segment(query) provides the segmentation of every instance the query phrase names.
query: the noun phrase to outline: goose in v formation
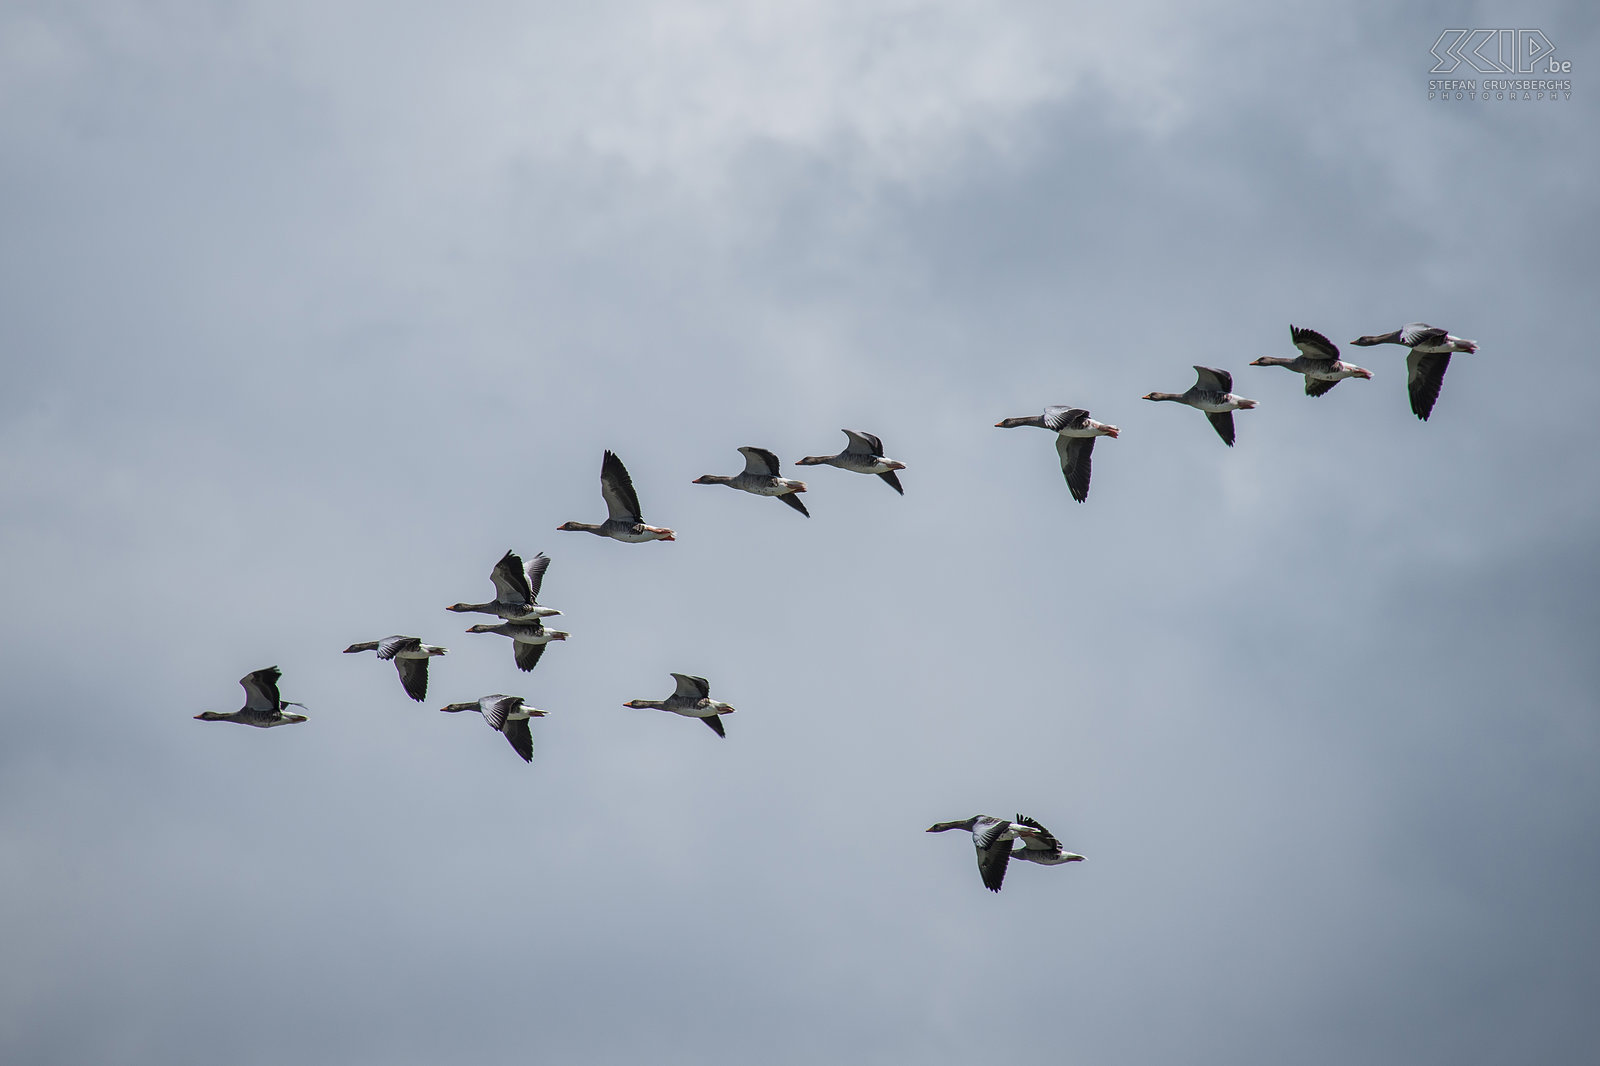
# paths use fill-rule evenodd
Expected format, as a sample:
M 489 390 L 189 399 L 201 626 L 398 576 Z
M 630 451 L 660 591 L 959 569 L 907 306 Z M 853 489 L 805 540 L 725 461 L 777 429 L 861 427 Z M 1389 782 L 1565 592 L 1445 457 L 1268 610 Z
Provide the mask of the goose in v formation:
M 477 624 L 467 628 L 466 633 L 494 633 L 512 638 L 515 663 L 523 671 L 533 671 L 549 642 L 566 640 L 570 633 L 549 629 L 536 619 L 529 622 L 504 622 L 496 624 Z
M 536 604 L 544 574 L 550 563 L 550 558 L 541 551 L 524 567 L 520 558 L 514 551 L 508 550 L 491 571 L 490 577 L 497 593 L 494 600 L 481 604 L 459 603 L 447 607 L 449 611 L 493 614 L 506 621 L 521 622 L 559 615 L 561 611 Z
M 379 660 L 394 660 L 404 690 L 412 699 L 420 702 L 426 698 L 428 679 L 428 662 L 430 657 L 448 654 L 447 648 L 425 644 L 415 636 L 393 635 L 378 641 L 353 644 L 345 649 L 345 654 L 375 651 Z
M 493 694 L 472 702 L 454 703 L 441 708 L 442 713 L 457 713 L 477 710 L 490 726 L 504 735 L 512 747 L 525 762 L 531 762 L 533 748 L 529 718 L 547 716 L 547 711 L 527 706 L 523 698 L 502 694 Z
M 937 823 L 925 831 L 931 833 L 959 829 L 971 832 L 977 855 L 977 861 L 983 883 L 991 892 L 1000 892 L 1008 863 L 1012 855 L 1011 841 L 1037 835 L 1041 830 L 1037 827 L 1021 821 L 1014 822 L 987 815 L 979 814 L 963 820 Z
M 1293 358 L 1265 356 L 1252 361 L 1251 366 L 1280 366 L 1305 376 L 1305 394 L 1315 398 L 1324 395 L 1345 378 L 1354 377 L 1371 380 L 1373 374 L 1368 370 L 1340 360 L 1338 348 L 1319 332 L 1290 325 L 1292 343 L 1302 354 Z
M 745 446 L 738 449 L 747 461 L 744 470 L 733 476 L 706 474 L 694 480 L 693 484 L 723 485 L 761 496 L 774 496 L 809 518 L 809 513 L 804 504 L 795 494 L 807 491 L 805 482 L 780 477 L 780 462 L 771 450 L 750 446 Z
M 677 684 L 674 693 L 664 700 L 651 700 L 637 699 L 629 701 L 623 705 L 628 708 L 665 710 L 684 716 L 702 719 L 719 737 L 725 737 L 725 730 L 719 716 L 735 712 L 735 707 L 709 697 L 709 683 L 705 678 L 673 672 L 671 675 Z
M 1233 411 L 1258 407 L 1257 401 L 1232 394 L 1232 376 L 1226 371 L 1194 365 L 1198 381 L 1182 394 L 1151 392 L 1142 397 L 1146 400 L 1182 403 L 1204 412 L 1218 434 L 1227 446 L 1233 447 L 1235 442 Z
M 996 428 L 1015 428 L 1025 426 L 1044 428 L 1057 434 L 1056 445 L 1063 475 L 1074 500 L 1084 502 L 1088 496 L 1092 466 L 1092 453 L 1096 436 L 1107 436 L 1115 439 L 1120 435 L 1118 427 L 1091 419 L 1087 410 L 1060 405 L 1047 406 L 1041 415 L 1009 417 L 996 423 Z
M 1360 337 L 1350 343 L 1360 346 L 1373 346 L 1381 344 L 1397 344 L 1411 349 L 1407 358 L 1409 398 L 1413 412 L 1420 420 L 1427 421 L 1436 402 L 1453 352 L 1476 353 L 1478 342 L 1449 334 L 1445 329 L 1416 321 L 1390 333 Z
M 556 528 L 560 531 L 584 531 L 626 543 L 637 543 L 654 540 L 673 541 L 676 535 L 672 529 L 647 525 L 643 521 L 636 491 L 627 470 L 615 453 L 608 450 L 604 452 L 601 476 L 601 492 L 608 509 L 608 517 L 605 522 L 597 524 L 569 521 Z
M 250 672 L 238 682 L 246 691 L 246 702 L 239 711 L 228 713 L 205 711 L 195 716 L 196 720 L 211 721 L 227 721 L 260 728 L 270 728 L 282 725 L 304 723 L 308 716 L 286 711 L 289 706 L 305 707 L 299 702 L 282 700 L 278 685 L 282 671 L 276 666 Z
M 848 442 L 844 451 L 832 456 L 809 456 L 796 460 L 795 465 L 829 465 L 856 473 L 877 475 L 898 493 L 903 495 L 903 488 L 895 472 L 906 468 L 903 462 L 887 458 L 884 454 L 881 440 L 875 435 L 859 431 L 844 429 Z

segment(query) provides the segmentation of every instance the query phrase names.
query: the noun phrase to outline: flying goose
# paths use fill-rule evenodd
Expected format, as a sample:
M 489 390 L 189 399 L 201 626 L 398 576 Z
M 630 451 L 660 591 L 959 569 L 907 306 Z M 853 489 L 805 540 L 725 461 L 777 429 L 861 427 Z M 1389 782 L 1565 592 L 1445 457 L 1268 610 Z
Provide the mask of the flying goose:
M 1114 439 L 1120 435 L 1118 427 L 1091 419 L 1087 410 L 1058 405 L 1047 406 L 1041 415 L 1009 417 L 995 424 L 997 428 L 1014 428 L 1024 426 L 1044 428 L 1057 434 L 1056 445 L 1063 475 L 1074 500 L 1084 502 L 1088 495 L 1091 473 L 1092 453 L 1096 436 L 1108 436 Z
M 806 492 L 807 488 L 804 482 L 782 478 L 779 474 L 780 464 L 775 454 L 768 450 L 750 446 L 737 449 L 746 459 L 745 469 L 734 476 L 704 475 L 694 480 L 692 484 L 708 484 L 723 485 L 761 496 L 774 496 L 809 518 L 809 513 L 804 504 L 794 493 Z
M 393 635 L 380 641 L 353 644 L 345 649 L 345 653 L 375 651 L 379 660 L 394 660 L 404 691 L 413 699 L 420 702 L 425 699 L 428 681 L 428 662 L 430 657 L 447 654 L 448 648 L 423 644 L 419 638 L 412 636 Z
M 490 726 L 503 734 L 517 754 L 526 762 L 531 762 L 533 749 L 529 718 L 547 716 L 547 711 L 526 706 L 522 697 L 497 694 L 484 697 L 477 701 L 452 704 L 440 709 L 443 713 L 479 711 Z
M 849 440 L 844 451 L 832 456 L 809 456 L 796 460 L 796 465 L 830 465 L 852 472 L 877 475 L 903 496 L 903 489 L 895 472 L 905 468 L 905 463 L 884 457 L 881 440 L 876 435 L 853 430 L 843 429 Z
M 549 642 L 567 640 L 569 633 L 549 629 L 536 619 L 529 622 L 504 622 L 497 624 L 477 624 L 467 628 L 466 633 L 495 633 L 512 638 L 516 665 L 523 671 L 531 671 L 536 666 Z
M 675 539 L 674 531 L 667 528 L 650 526 L 643 523 L 636 492 L 626 468 L 614 453 L 608 450 L 604 454 L 601 475 L 601 492 L 608 509 L 608 518 L 604 523 L 597 524 L 569 521 L 558 527 L 559 531 L 585 531 L 627 543 L 636 543 L 654 540 L 671 541 Z
M 514 551 L 508 550 L 491 571 L 490 577 L 496 591 L 495 600 L 481 604 L 458 603 L 446 608 L 451 611 L 494 614 L 506 621 L 526 621 L 559 615 L 561 611 L 538 605 L 536 601 L 550 558 L 541 551 L 524 567 L 520 558 Z
M 1050 866 L 1084 860 L 1084 856 L 1066 851 L 1057 839 L 1036 820 L 1019 814 L 1016 822 L 1036 830 L 1037 834 L 1019 837 L 1021 845 L 1010 854 L 1012 858 Z
M 725 730 L 719 716 L 734 712 L 735 708 L 728 704 L 709 698 L 709 683 L 705 678 L 673 672 L 670 676 L 676 680 L 675 692 L 664 700 L 648 700 L 636 699 L 627 702 L 624 706 L 630 708 L 666 710 L 684 716 L 702 719 L 719 737 L 725 737 Z
M 1416 321 L 1388 334 L 1363 336 L 1350 343 L 1360 346 L 1371 346 L 1390 343 L 1402 345 L 1410 349 L 1407 359 L 1409 396 L 1412 410 L 1420 420 L 1427 421 L 1437 400 L 1452 352 L 1476 353 L 1478 347 L 1477 342 L 1449 334 L 1446 330 Z
M 1235 434 L 1232 412 L 1236 410 L 1251 409 L 1258 406 L 1257 401 L 1232 394 L 1232 378 L 1230 373 L 1217 369 L 1195 366 L 1198 381 L 1183 394 L 1152 392 L 1141 398 L 1153 401 L 1171 401 L 1185 404 L 1204 412 L 1222 440 L 1230 447 L 1234 446 Z
M 976 848 L 978 865 L 984 886 L 995 893 L 1001 890 L 1008 862 L 1012 854 L 1010 841 L 1035 835 L 1041 830 L 1025 822 L 1013 822 L 980 814 L 964 820 L 937 823 L 925 831 L 930 833 L 959 829 L 970 831 Z
M 1290 325 L 1292 342 L 1301 354 L 1293 359 L 1268 356 L 1251 361 L 1251 366 L 1281 366 L 1303 375 L 1305 379 L 1305 394 L 1312 397 L 1320 397 L 1337 385 L 1339 381 L 1349 377 L 1371 379 L 1373 375 L 1369 370 L 1339 360 L 1339 349 L 1319 332 Z
M 246 702 L 240 710 L 232 713 L 206 711 L 194 717 L 199 721 L 225 721 L 262 728 L 301 723 L 307 721 L 307 716 L 284 710 L 288 705 L 304 707 L 301 703 L 281 700 L 278 685 L 282 673 L 278 667 L 274 666 L 254 671 L 239 680 L 246 693 Z

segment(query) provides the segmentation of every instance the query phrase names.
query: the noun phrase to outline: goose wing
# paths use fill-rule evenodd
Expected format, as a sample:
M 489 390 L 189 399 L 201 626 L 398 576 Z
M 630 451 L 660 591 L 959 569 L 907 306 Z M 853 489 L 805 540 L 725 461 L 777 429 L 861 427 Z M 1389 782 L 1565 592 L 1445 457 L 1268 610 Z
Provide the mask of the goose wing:
M 1010 854 L 1010 838 L 1005 835 L 1010 823 L 1002 820 L 994 820 L 987 824 L 980 823 L 973 828 L 973 836 L 981 878 L 986 888 L 994 892 L 1001 890 Z
M 1223 370 L 1198 366 L 1194 366 L 1197 376 L 1197 385 L 1204 390 L 1225 393 L 1231 392 L 1233 384 L 1231 373 Z
M 543 577 L 550 563 L 549 557 L 541 551 L 527 565 L 525 571 L 528 598 L 527 602 L 536 603 L 542 584 Z
M 521 707 L 524 701 L 521 697 L 498 694 L 482 698 L 479 702 L 479 708 L 485 721 L 497 731 L 503 731 L 511 714 Z
M 779 476 L 779 461 L 773 452 L 766 449 L 749 446 L 744 446 L 737 450 L 746 458 L 745 474 L 775 477 Z
M 809 517 L 809 513 L 803 501 L 795 493 L 787 493 L 776 497 L 803 515 Z
M 508 550 L 495 566 L 490 576 L 495 588 L 497 602 L 504 604 L 516 604 L 532 602 L 533 595 L 524 576 L 522 561 L 516 553 Z
M 1421 344 L 1426 344 L 1444 342 L 1448 336 L 1447 330 L 1431 326 L 1425 323 L 1417 322 L 1405 325 L 1400 331 L 1400 343 L 1409 347 L 1415 347 Z
M 1235 442 L 1235 432 L 1233 414 L 1232 410 L 1223 412 L 1213 413 L 1208 412 L 1206 416 L 1221 438 L 1229 447 L 1233 447 Z
M 1079 502 L 1085 501 L 1088 495 L 1091 472 L 1092 451 L 1095 443 L 1095 437 L 1065 437 L 1057 436 L 1056 447 L 1061 463 L 1061 468 L 1073 499 Z
M 529 718 L 507 720 L 501 731 L 517 754 L 526 762 L 531 762 L 533 750 L 533 744 Z
M 616 454 L 608 450 L 604 454 L 601 476 L 601 492 L 607 506 L 609 520 L 635 524 L 642 522 L 638 500 L 630 475 Z
M 891 470 L 882 473 L 878 475 L 881 479 L 891 486 L 897 493 L 904 495 L 903 488 L 897 476 L 896 471 Z
M 281 711 L 282 702 L 278 687 L 281 671 L 278 667 L 274 666 L 251 672 L 239 681 L 246 693 L 245 710 L 275 714 Z
M 395 635 L 386 638 L 380 642 L 376 652 L 377 657 L 381 660 L 387 660 L 394 659 L 400 652 L 417 650 L 421 645 L 421 639 L 411 636 Z
M 846 429 L 842 431 L 847 435 L 849 442 L 846 449 L 846 453 L 875 457 L 883 455 L 883 447 L 877 435 Z
M 1320 360 L 1337 360 L 1339 355 L 1339 349 L 1320 332 L 1291 325 L 1291 335 L 1294 346 L 1309 358 Z
M 720 715 L 711 715 L 699 719 L 704 722 L 720 737 L 725 738 L 726 734 Z
M 1427 354 L 1413 350 L 1407 358 L 1409 396 L 1412 410 L 1419 419 L 1427 421 L 1438 398 L 1451 357 L 1449 353 Z
M 1339 379 L 1329 380 L 1315 379 L 1307 375 L 1305 379 L 1305 394 L 1315 398 L 1323 395 L 1339 383 Z
M 544 643 L 532 644 L 519 641 L 513 641 L 514 655 L 515 662 L 518 668 L 525 672 L 533 670 L 542 656 L 548 644 Z
M 1043 421 L 1044 427 L 1054 432 L 1059 432 L 1065 428 L 1081 428 L 1090 413 L 1084 409 L 1071 408 L 1060 405 L 1054 405 L 1045 408 L 1043 415 Z
M 428 678 L 428 658 L 397 658 L 395 661 L 399 676 L 405 691 L 412 699 L 420 702 L 426 698 Z
M 687 675 L 674 672 L 670 674 L 676 681 L 675 695 L 681 698 L 698 700 L 709 698 L 709 682 L 705 678 L 691 675 Z
M 1038 836 L 1024 836 L 1020 838 L 1022 843 L 1026 849 L 1045 851 L 1059 853 L 1062 849 L 1059 840 L 1038 822 L 1030 817 L 1022 816 L 1018 814 L 1016 821 L 1021 824 L 1029 826 L 1038 831 Z

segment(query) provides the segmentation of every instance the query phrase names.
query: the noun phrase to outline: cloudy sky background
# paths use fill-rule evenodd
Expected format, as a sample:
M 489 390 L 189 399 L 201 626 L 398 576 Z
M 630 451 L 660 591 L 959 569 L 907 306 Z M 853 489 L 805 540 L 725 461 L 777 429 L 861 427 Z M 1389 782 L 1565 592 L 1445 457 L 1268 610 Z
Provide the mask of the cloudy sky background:
M 21 1063 L 735 1063 L 1051 1061 L 1146 1064 L 1579 1062 L 1600 1042 L 1600 833 L 1600 492 L 1594 471 L 1600 70 L 1595 10 L 1580 3 L 1285 10 L 1281 5 L 826 3 L 523 4 L 21 3 L 0 7 L 0 552 L 0 707 L 0 1060 Z M 1310 401 L 1293 375 L 1246 364 L 1289 348 L 1291 321 L 1345 341 L 1420 318 L 1482 343 L 1452 366 L 1430 423 L 1409 414 L 1401 348 L 1346 352 L 1377 375 Z M 1428 103 L 1433 40 L 1450 27 L 1539 26 L 1573 67 L 1570 102 Z M 504 550 L 553 555 L 544 595 L 573 635 L 528 676 L 444 604 L 482 596 Z M 793 458 L 838 450 L 841 425 L 875 431 L 908 467 L 903 500 L 872 478 L 810 470 L 809 522 L 776 503 L 689 481 L 738 469 L 744 443 Z M 982 890 L 966 840 L 920 830 L 977 812 L 1035 814 L 1087 863 L 1014 869 L 999 897 Z M 1091 500 L 1071 502 L 1045 433 L 991 427 L 1051 403 L 1083 405 L 1124 433 L 1099 445 Z M 628 462 L 649 520 L 679 530 L 676 544 L 622 545 L 554 528 L 603 516 L 596 475 L 605 447 Z M 1196 412 L 1138 397 L 1191 384 L 1193 362 L 1228 368 L 1257 408 L 1229 451 Z M 237 708 L 241 674 L 276 662 L 311 723 L 267 732 L 192 722 L 199 710 Z M 482 724 L 436 708 L 502 690 L 547 708 L 530 768 Z M 405 699 L 390 667 L 339 650 L 397 631 L 449 646 L 421 706 Z M 620 704 L 667 694 L 671 669 L 702 674 L 737 708 L 722 742 L 697 723 Z

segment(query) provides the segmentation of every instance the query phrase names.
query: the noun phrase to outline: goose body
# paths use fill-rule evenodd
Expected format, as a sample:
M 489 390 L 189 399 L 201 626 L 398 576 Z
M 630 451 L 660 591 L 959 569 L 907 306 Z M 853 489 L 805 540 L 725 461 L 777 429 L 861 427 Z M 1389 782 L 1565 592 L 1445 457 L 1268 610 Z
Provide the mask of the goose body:
M 976 850 L 981 879 L 986 888 L 993 892 L 1001 891 L 1008 861 L 1012 856 L 1011 841 L 1036 835 L 1042 830 L 1021 820 L 1015 822 L 980 814 L 964 820 L 937 823 L 925 831 L 931 833 L 959 829 L 971 832 Z
M 1019 837 L 1021 845 L 1011 853 L 1011 858 L 1049 866 L 1084 860 L 1084 856 L 1066 851 L 1057 838 L 1034 819 L 1018 814 L 1017 822 L 1035 829 L 1036 834 Z
M 1362 336 L 1350 343 L 1360 346 L 1373 346 L 1381 344 L 1397 344 L 1411 349 L 1407 359 L 1409 398 L 1413 412 L 1420 420 L 1427 421 L 1437 400 L 1453 352 L 1476 353 L 1478 342 L 1450 334 L 1444 329 L 1416 321 L 1387 334 Z
M 429 657 L 447 654 L 448 648 L 423 644 L 418 637 L 395 635 L 379 641 L 353 644 L 345 649 L 345 654 L 375 651 L 379 660 L 394 660 L 404 690 L 412 699 L 420 702 L 426 697 Z
M 549 642 L 567 640 L 569 633 L 551 630 L 535 620 L 530 622 L 504 622 L 497 624 L 478 624 L 468 628 L 467 633 L 495 633 L 512 638 L 516 665 L 523 671 L 531 671 L 536 666 Z
M 584 531 L 626 543 L 637 543 L 654 540 L 675 540 L 675 532 L 669 528 L 651 526 L 644 523 L 641 514 L 637 494 L 627 470 L 615 453 L 608 450 L 604 453 L 601 475 L 601 492 L 608 509 L 608 519 L 598 524 L 570 521 L 558 527 L 559 531 Z
M 691 483 L 723 485 L 756 495 L 776 497 L 809 518 L 809 513 L 803 502 L 793 494 L 807 491 L 806 483 L 781 477 L 779 460 L 770 450 L 745 445 L 738 450 L 747 460 L 744 470 L 733 476 L 703 475 Z
M 522 697 L 494 694 L 482 698 L 477 701 L 452 704 L 440 709 L 443 713 L 479 712 L 490 726 L 504 735 L 517 754 L 526 762 L 531 762 L 533 748 L 529 719 L 546 716 L 548 712 L 527 706 Z
M 884 454 L 881 440 L 875 435 L 859 431 L 844 429 L 847 439 L 847 445 L 844 451 L 832 456 L 809 456 L 796 460 L 796 465 L 829 465 L 852 472 L 878 476 L 903 496 L 903 489 L 895 472 L 905 468 L 905 463 L 887 458 Z
M 702 719 L 719 737 L 725 737 L 725 730 L 719 716 L 736 711 L 731 705 L 709 698 L 709 683 L 705 678 L 673 672 L 670 676 L 674 678 L 676 685 L 674 693 L 663 700 L 647 700 L 639 699 L 628 701 L 624 706 L 629 708 L 666 710 L 683 716 Z
M 1205 413 L 1221 439 L 1231 448 L 1235 442 L 1233 411 L 1257 408 L 1257 401 L 1232 394 L 1232 376 L 1226 371 L 1196 365 L 1197 382 L 1182 394 L 1151 392 L 1142 398 L 1153 401 L 1167 401 L 1185 404 Z
M 508 550 L 491 571 L 490 577 L 496 592 L 495 600 L 484 603 L 457 603 L 446 609 L 455 612 L 487 613 L 495 615 L 506 621 L 529 621 L 559 615 L 561 611 L 537 605 L 537 597 L 550 559 L 542 551 L 524 566 L 517 553 Z
M 1292 342 L 1301 354 L 1294 358 L 1264 357 L 1252 361 L 1251 366 L 1280 366 L 1304 376 L 1306 395 L 1316 397 L 1323 395 L 1345 378 L 1355 377 L 1371 380 L 1372 374 L 1368 370 L 1340 360 L 1338 348 L 1319 332 L 1290 325 Z
M 281 672 L 277 666 L 252 671 L 239 681 L 246 693 L 246 702 L 239 711 L 228 713 L 207 711 L 195 716 L 196 720 L 211 721 L 225 721 L 262 728 L 301 723 L 307 720 L 307 716 L 285 710 L 290 706 L 305 706 L 297 702 L 282 700 L 278 688 Z
M 1085 502 L 1089 491 L 1092 459 L 1095 438 L 1100 436 L 1119 437 L 1118 427 L 1091 419 L 1087 410 L 1060 405 L 1047 406 L 1041 415 L 1009 417 L 996 423 L 996 428 L 1013 428 L 1028 426 L 1046 429 L 1056 434 L 1056 446 L 1062 472 L 1074 501 Z

